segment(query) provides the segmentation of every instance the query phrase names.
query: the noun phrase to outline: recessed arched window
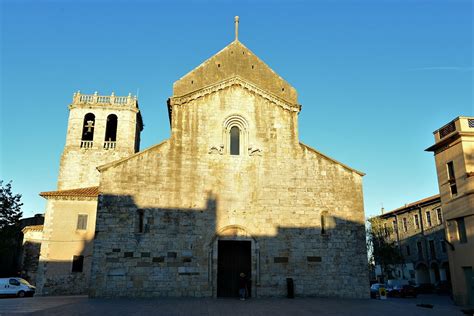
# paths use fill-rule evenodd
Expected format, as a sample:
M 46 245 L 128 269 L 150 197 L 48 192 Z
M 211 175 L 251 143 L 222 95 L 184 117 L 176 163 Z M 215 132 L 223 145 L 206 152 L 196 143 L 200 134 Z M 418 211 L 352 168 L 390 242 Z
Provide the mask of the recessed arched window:
M 238 155 L 245 154 L 248 146 L 248 123 L 242 116 L 238 115 L 232 115 L 227 118 L 223 123 L 223 146 L 227 154 L 234 155 Z
M 95 115 L 91 113 L 89 113 L 84 116 L 83 124 L 82 135 L 81 141 L 93 141 L 94 132 L 95 124 Z
M 230 130 L 230 154 L 233 155 L 239 155 L 240 153 L 240 130 L 237 126 L 233 126 Z
M 116 141 L 117 129 L 118 118 L 117 117 L 115 114 L 110 114 L 107 118 L 106 128 L 105 137 L 105 141 Z

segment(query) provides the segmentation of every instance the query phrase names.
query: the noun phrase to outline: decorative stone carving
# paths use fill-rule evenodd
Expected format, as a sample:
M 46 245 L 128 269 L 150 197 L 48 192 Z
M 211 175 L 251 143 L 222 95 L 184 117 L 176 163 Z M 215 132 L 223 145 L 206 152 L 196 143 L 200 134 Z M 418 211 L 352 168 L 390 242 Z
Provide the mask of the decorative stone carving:
M 254 146 L 251 146 L 248 148 L 248 152 L 249 156 L 260 156 L 262 155 L 262 151 L 261 149 Z
M 221 145 L 217 146 L 211 146 L 208 152 L 210 154 L 216 154 L 223 155 L 224 151 L 224 145 Z

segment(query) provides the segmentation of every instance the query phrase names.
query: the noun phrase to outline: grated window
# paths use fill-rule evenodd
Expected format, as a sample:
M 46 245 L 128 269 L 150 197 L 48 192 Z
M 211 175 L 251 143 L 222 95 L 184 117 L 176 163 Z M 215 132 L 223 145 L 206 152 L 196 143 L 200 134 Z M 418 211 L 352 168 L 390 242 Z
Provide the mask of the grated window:
M 455 131 L 456 130 L 454 122 L 450 122 L 450 123 L 441 128 L 439 131 L 440 138 L 443 138 L 449 134 Z

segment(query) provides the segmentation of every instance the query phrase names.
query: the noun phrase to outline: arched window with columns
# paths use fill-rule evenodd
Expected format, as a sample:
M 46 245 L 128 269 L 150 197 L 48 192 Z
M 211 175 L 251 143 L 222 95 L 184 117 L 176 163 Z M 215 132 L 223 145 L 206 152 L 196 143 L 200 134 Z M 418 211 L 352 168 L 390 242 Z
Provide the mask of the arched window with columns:
M 225 151 L 227 154 L 234 155 L 240 155 L 244 154 L 246 149 L 248 145 L 248 123 L 242 116 L 238 115 L 232 115 L 225 120 L 223 126 L 223 136 Z

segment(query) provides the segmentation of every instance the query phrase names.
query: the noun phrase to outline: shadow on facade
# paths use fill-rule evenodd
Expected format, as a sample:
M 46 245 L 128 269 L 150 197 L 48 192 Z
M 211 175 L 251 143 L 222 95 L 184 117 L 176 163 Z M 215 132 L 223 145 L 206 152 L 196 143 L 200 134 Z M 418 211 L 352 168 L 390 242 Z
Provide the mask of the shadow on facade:
M 157 208 L 138 205 L 132 196 L 103 195 L 99 197 L 97 220 L 89 291 L 90 297 L 151 296 L 186 296 L 201 297 L 238 296 L 238 273 L 245 272 L 250 285 L 249 292 L 253 296 L 286 296 L 287 277 L 294 279 L 296 295 L 307 296 L 368 297 L 369 287 L 364 224 L 336 218 L 327 221 L 329 225 L 322 232 L 321 227 L 291 227 L 291 223 L 276 223 L 270 216 L 255 218 L 255 222 L 267 217 L 270 221 L 255 235 L 247 226 L 256 227 L 256 223 L 243 223 L 235 213 L 231 218 L 226 218 L 226 210 L 219 211 L 217 197 L 211 192 L 202 202 L 203 207 L 182 208 L 178 207 Z M 54 266 L 60 269 L 71 268 L 71 263 L 47 262 L 47 269 L 52 270 Z
M 421 233 L 415 235 L 400 241 L 400 251 L 404 257 L 405 263 L 412 263 L 412 267 L 409 271 L 411 278 L 415 278 L 416 284 L 420 285 L 427 284 L 434 284 L 443 281 L 451 282 L 448 259 L 447 250 L 448 245 L 444 242 L 445 238 L 445 232 L 442 224 L 441 227 L 435 227 L 431 229 L 425 230 Z M 411 253 L 406 252 L 409 247 Z
M 92 259 L 92 241 L 82 240 L 74 240 L 72 235 L 70 240 L 56 240 L 48 241 L 48 243 L 62 243 L 66 248 L 69 244 L 73 244 L 76 249 L 75 253 L 71 258 L 67 258 L 55 260 L 39 260 L 38 267 L 36 278 L 37 293 L 43 295 L 76 295 L 87 294 L 87 290 L 89 285 L 90 274 L 90 270 Z M 41 250 L 48 252 L 49 249 L 43 245 Z
M 36 284 L 36 277 L 38 269 L 39 258 L 41 246 L 41 241 L 25 241 L 23 244 L 21 258 L 21 277 L 23 278 L 32 284 Z

